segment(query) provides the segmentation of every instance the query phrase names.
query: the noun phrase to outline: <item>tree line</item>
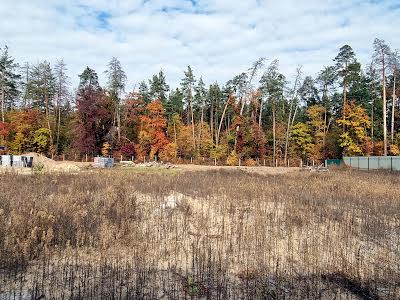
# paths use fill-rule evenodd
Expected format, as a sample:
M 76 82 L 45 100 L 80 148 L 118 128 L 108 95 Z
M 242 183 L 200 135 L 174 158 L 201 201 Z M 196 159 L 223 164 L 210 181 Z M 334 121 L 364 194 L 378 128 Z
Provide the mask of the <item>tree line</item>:
M 79 76 L 79 85 L 73 93 L 67 67 L 62 59 L 52 66 L 48 61 L 18 64 L 5 46 L 0 53 L 0 82 L 1 106 L 0 139 L 8 152 L 17 154 L 34 151 L 49 155 L 99 155 L 132 158 L 139 160 L 156 158 L 169 161 L 190 160 L 218 160 L 234 165 L 240 160 L 250 165 L 262 160 L 274 163 L 286 163 L 291 159 L 314 160 L 319 161 L 329 158 L 338 158 L 344 155 L 400 155 L 399 83 L 399 52 L 392 50 L 384 40 L 376 39 L 373 43 L 373 53 L 370 64 L 362 67 L 350 45 L 343 45 L 329 67 L 325 65 L 315 77 L 304 74 L 300 66 L 295 71 L 295 78 L 290 82 L 280 70 L 278 60 L 259 59 L 248 69 L 223 84 L 216 82 L 206 86 L 202 77 L 197 75 L 189 65 L 184 72 L 179 87 L 171 88 L 168 84 L 163 70 L 142 82 L 133 91 L 126 91 L 127 77 L 119 60 L 113 57 L 106 67 L 107 86 L 100 86 L 96 71 L 87 66 Z

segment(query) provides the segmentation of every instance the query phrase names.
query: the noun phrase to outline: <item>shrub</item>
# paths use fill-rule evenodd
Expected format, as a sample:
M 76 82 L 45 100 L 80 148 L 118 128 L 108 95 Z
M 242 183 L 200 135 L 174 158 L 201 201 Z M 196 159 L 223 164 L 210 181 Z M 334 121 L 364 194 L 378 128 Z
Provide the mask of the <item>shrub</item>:
M 226 162 L 228 166 L 237 166 L 239 161 L 238 157 L 236 153 L 237 152 L 233 150 L 227 158 L 227 161 Z
M 244 165 L 246 166 L 253 167 L 257 165 L 257 163 L 254 159 L 250 158 L 248 158 L 244 161 Z

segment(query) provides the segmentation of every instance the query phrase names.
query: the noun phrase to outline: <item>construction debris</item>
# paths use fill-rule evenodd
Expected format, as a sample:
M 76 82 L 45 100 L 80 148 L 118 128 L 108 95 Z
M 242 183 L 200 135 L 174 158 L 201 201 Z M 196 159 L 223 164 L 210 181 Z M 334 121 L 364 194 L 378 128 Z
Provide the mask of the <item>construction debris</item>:
M 121 167 L 132 167 L 159 168 L 168 169 L 175 168 L 175 165 L 174 165 L 170 163 L 165 163 L 161 161 L 160 162 L 154 161 L 149 162 L 145 163 L 135 163 L 131 161 L 121 161 L 120 163 Z
M 303 169 L 311 172 L 329 172 L 329 169 L 328 168 L 323 165 L 325 164 L 322 164 L 318 166 L 304 166 Z

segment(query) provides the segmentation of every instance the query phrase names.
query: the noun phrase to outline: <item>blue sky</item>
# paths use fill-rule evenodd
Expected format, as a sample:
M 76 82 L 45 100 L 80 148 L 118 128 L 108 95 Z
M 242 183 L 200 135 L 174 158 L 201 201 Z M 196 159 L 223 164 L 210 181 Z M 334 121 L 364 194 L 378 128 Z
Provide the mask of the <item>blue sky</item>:
M 282 0 L 278 1 L 266 0 L 90 0 L 47 1 L 31 0 L 2 0 L 0 11 L 0 47 L 7 43 L 12 55 L 21 63 L 26 61 L 34 63 L 46 59 L 52 62 L 63 57 L 69 68 L 69 75 L 74 85 L 79 81 L 77 76 L 87 66 L 94 68 L 100 76 L 101 83 L 105 83 L 103 72 L 112 56 L 119 58 L 128 76 L 127 90 L 131 89 L 142 80 L 163 69 L 172 87 L 177 86 L 185 68 L 190 63 L 198 78 L 201 74 L 207 83 L 218 81 L 222 83 L 248 68 L 257 58 L 264 57 L 270 60 L 279 59 L 281 71 L 290 79 L 299 65 L 303 65 L 304 74 L 315 75 L 323 66 L 331 64 L 340 47 L 345 44 L 351 44 L 362 64 L 369 63 L 372 52 L 372 41 L 377 37 L 386 40 L 393 49 L 400 48 L 400 37 L 397 32 L 400 27 L 400 3 L 396 0 L 324 0 Z

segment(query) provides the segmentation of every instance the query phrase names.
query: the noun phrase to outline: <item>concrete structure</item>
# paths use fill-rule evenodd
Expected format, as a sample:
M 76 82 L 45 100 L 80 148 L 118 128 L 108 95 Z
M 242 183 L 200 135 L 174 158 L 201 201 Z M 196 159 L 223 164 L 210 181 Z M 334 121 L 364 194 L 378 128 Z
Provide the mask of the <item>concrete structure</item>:
M 29 156 L 11 155 L 1 155 L 0 158 L 0 165 L 5 167 L 24 168 L 31 168 L 33 164 L 33 157 Z
M 114 160 L 113 158 L 103 157 L 95 157 L 94 160 L 94 165 L 95 167 L 104 168 L 110 168 L 114 166 Z

